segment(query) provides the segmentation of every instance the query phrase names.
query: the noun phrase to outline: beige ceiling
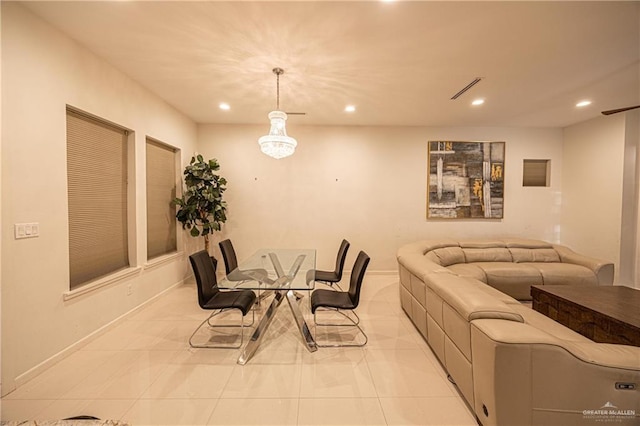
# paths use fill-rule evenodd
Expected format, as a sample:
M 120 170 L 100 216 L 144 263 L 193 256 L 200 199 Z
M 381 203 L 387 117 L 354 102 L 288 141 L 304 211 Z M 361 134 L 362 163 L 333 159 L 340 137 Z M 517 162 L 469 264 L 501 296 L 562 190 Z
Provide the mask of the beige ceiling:
M 276 80 L 271 68 L 282 67 L 286 71 L 280 80 L 282 110 L 304 112 L 308 115 L 290 117 L 296 124 L 327 125 L 528 126 L 565 126 L 595 117 L 603 110 L 639 104 L 640 2 L 424 2 L 416 1 L 298 2 L 212 2 L 154 1 L 60 2 L 26 2 L 27 7 L 199 123 L 267 123 L 267 114 L 276 104 Z M 483 80 L 456 101 L 449 99 L 477 76 Z M 593 105 L 580 110 L 574 105 L 583 98 L 593 100 Z M 472 107 L 469 103 L 476 98 L 487 99 L 482 107 Z M 358 107 L 353 115 L 343 112 L 348 103 Z M 218 108 L 220 102 L 230 103 L 231 110 L 223 111 Z

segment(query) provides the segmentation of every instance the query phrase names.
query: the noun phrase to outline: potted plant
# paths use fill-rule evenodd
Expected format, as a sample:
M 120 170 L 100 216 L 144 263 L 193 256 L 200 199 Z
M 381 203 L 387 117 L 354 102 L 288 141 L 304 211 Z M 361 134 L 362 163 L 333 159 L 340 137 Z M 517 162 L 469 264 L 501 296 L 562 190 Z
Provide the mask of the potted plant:
M 216 158 L 204 162 L 202 155 L 193 156 L 189 164 L 184 171 L 184 182 L 186 188 L 181 197 L 173 199 L 178 208 L 176 215 L 177 220 L 181 222 L 183 229 L 189 229 L 191 237 L 203 236 L 205 243 L 205 250 L 209 253 L 209 236 L 215 231 L 220 231 L 222 224 L 226 222 L 226 203 L 221 197 L 226 188 L 227 180 L 216 173 L 220 167 Z

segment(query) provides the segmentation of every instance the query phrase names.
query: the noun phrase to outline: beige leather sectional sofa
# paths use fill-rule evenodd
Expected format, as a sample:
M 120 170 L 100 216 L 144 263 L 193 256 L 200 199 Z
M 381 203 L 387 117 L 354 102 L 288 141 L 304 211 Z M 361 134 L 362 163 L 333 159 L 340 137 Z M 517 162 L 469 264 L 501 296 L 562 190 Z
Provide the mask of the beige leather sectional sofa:
M 613 420 L 625 424 L 640 425 L 640 347 L 596 343 L 531 309 L 524 301 L 530 299 L 529 289 L 531 285 L 611 285 L 613 280 L 613 264 L 577 254 L 566 247 L 535 240 L 504 239 L 493 241 L 459 241 L 445 240 L 416 242 L 400 248 L 397 253 L 400 277 L 400 298 L 403 309 L 426 340 L 483 425 L 581 425 Z

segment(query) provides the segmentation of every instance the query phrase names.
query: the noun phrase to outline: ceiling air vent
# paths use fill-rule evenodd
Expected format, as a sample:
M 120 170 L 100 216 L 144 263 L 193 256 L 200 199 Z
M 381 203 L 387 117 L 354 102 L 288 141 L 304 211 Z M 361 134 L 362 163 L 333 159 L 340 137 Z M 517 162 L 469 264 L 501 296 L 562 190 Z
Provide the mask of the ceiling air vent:
M 477 77 L 466 86 L 454 95 L 451 99 L 451 100 L 455 100 L 469 90 L 483 79 L 481 77 Z

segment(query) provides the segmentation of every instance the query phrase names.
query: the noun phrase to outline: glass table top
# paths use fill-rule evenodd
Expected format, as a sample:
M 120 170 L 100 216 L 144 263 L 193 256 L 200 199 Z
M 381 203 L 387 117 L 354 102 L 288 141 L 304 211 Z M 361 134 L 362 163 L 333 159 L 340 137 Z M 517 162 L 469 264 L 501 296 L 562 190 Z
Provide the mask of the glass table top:
M 218 283 L 218 287 L 222 289 L 256 289 L 267 290 L 271 289 L 302 290 L 313 290 L 314 286 L 316 254 L 316 250 L 312 249 L 260 249 L 249 258 L 241 262 L 239 266 Z

